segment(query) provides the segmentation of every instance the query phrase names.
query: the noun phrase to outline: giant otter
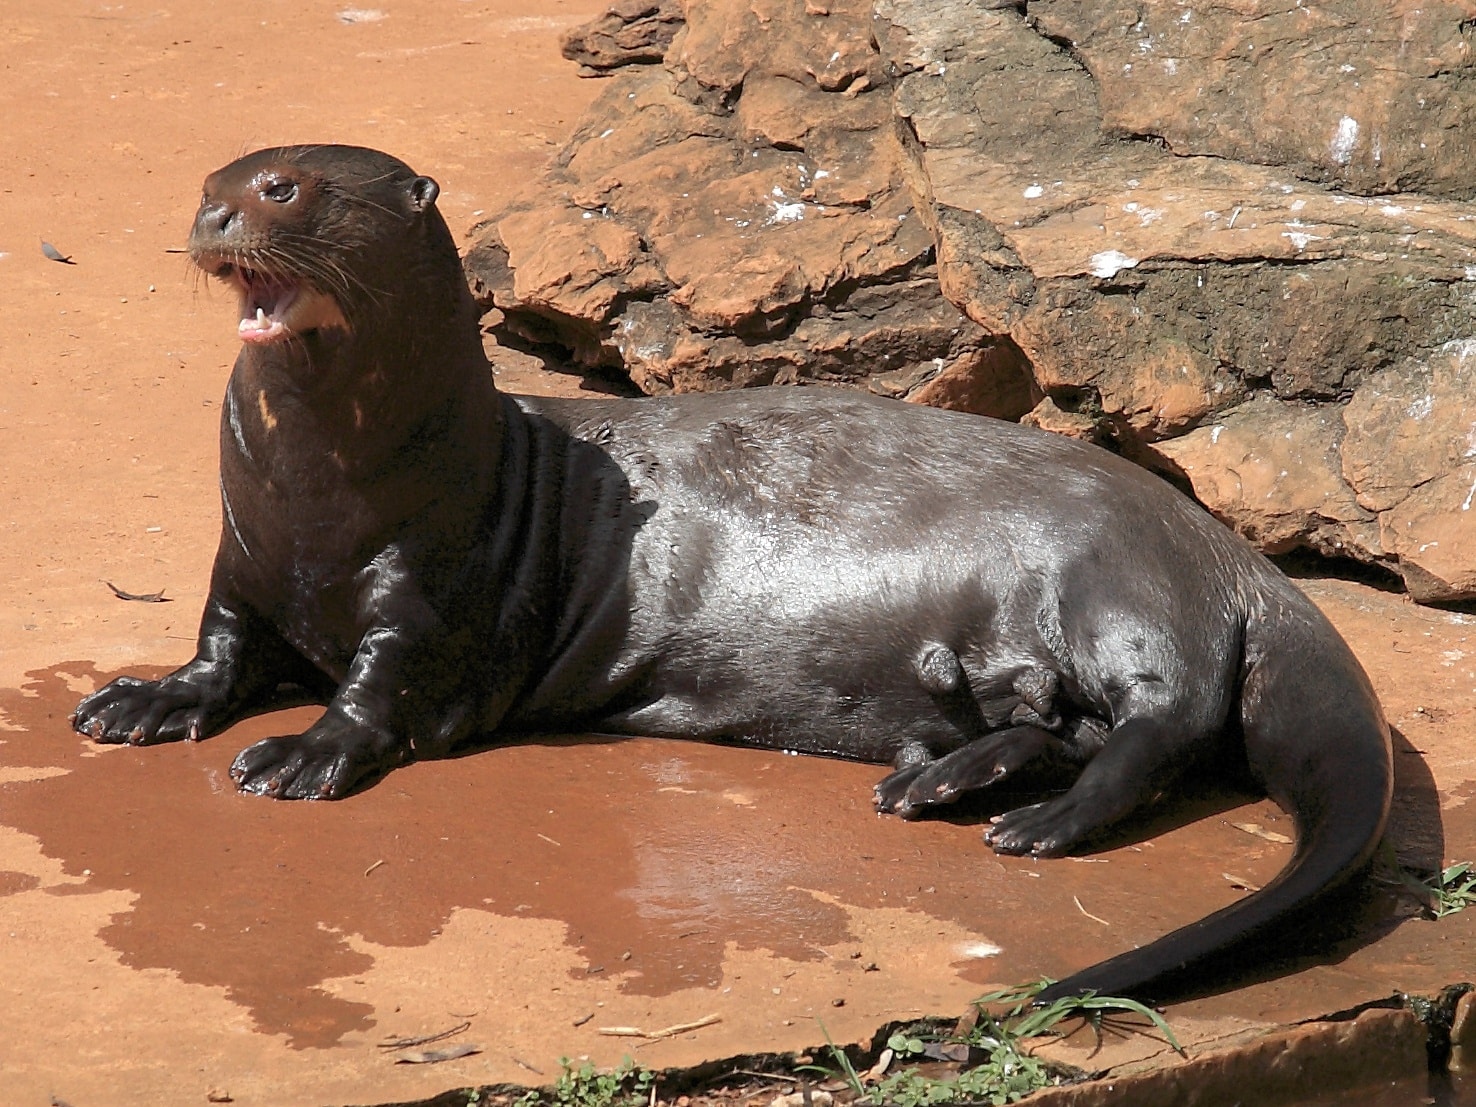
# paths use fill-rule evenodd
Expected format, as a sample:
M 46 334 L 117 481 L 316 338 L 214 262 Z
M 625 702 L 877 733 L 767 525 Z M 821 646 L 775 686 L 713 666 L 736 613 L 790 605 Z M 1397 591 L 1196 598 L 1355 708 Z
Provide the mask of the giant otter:
M 231 773 L 242 790 L 283 798 L 334 798 L 412 758 L 435 757 L 490 731 L 584 729 L 748 744 L 895 763 L 877 791 L 880 809 L 913 815 L 1046 762 L 1075 778 L 1063 795 L 998 815 L 986 835 L 999 853 L 1061 856 L 1190 776 L 1236 760 L 1296 820 L 1296 854 L 1270 885 L 1202 921 L 1059 982 L 1043 998 L 1086 990 L 1151 997 L 1345 883 L 1366 865 L 1383 830 L 1391 795 L 1390 734 L 1364 672 L 1320 611 L 1256 551 L 1166 484 L 1101 449 L 1017 425 L 830 390 L 773 389 L 646 399 L 540 400 L 496 391 L 453 241 L 434 204 L 438 185 L 392 157 L 358 147 L 298 146 L 253 152 L 208 177 L 189 243 L 194 263 L 239 292 L 241 351 L 227 388 L 221 435 L 222 535 L 194 660 L 158 682 L 121 678 L 81 701 L 73 725 L 98 741 L 144 743 L 211 736 L 295 687 L 327 705 L 306 733 L 260 741 L 236 757 Z

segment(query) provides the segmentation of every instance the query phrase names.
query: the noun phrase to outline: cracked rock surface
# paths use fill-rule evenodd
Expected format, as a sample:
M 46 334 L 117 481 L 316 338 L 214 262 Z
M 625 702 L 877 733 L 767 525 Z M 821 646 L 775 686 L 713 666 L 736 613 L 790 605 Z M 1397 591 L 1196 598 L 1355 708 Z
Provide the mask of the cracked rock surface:
M 825 381 L 1011 418 L 1096 440 L 1184 479 L 1206 506 L 1272 553 L 1303 547 L 1397 571 L 1417 600 L 1476 597 L 1476 418 L 1471 405 L 1476 328 L 1475 4 L 1384 3 L 1090 4 L 1077 0 L 710 0 L 690 4 L 662 65 L 620 69 L 548 173 L 486 224 L 467 265 L 475 286 L 513 334 L 561 348 L 581 364 L 619 367 L 645 392 Z

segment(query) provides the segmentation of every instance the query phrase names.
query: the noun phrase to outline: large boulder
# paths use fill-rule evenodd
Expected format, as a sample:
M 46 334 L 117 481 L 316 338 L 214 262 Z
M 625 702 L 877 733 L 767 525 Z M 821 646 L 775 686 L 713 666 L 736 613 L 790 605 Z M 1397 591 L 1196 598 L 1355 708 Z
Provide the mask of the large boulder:
M 691 3 L 661 65 L 621 69 L 547 174 L 516 204 L 489 221 L 467 263 L 475 287 L 513 335 L 559 346 L 578 363 L 618 368 L 648 392 L 783 382 L 831 382 L 1026 421 L 1100 442 L 1181 478 L 1209 508 L 1271 552 L 1303 547 L 1384 566 L 1401 574 L 1417 599 L 1476 597 L 1476 542 L 1470 532 L 1476 449 L 1466 414 L 1468 340 L 1476 335 L 1476 204 L 1476 4 L 1375 5 L 1368 1 L 1190 6 L 1171 0 L 1100 4 L 1071 0 L 707 0 Z
M 862 0 L 825 4 L 772 1 L 693 5 L 667 53 L 665 67 L 620 69 L 547 173 L 522 198 L 486 222 L 466 264 L 482 303 L 500 310 L 503 330 L 524 341 L 555 344 L 579 367 L 616 367 L 647 393 L 803 382 L 859 384 L 902 397 L 936 383 L 929 394 L 953 405 L 1016 419 L 1037 402 L 1027 367 L 1009 342 L 988 333 L 940 295 L 930 229 L 916 215 L 891 130 L 890 80 L 870 28 L 870 5 Z M 647 21 L 656 5 L 631 4 L 602 18 L 600 36 L 575 31 L 569 42 L 618 38 L 619 11 Z
M 1365 196 L 1361 192 L 1407 180 L 1429 181 L 1454 194 L 1463 180 L 1417 158 L 1420 136 L 1445 149 L 1455 83 L 1439 78 L 1457 58 L 1389 49 L 1412 62 L 1362 89 L 1356 75 L 1384 64 L 1384 37 L 1348 35 L 1346 21 L 1155 2 L 1119 7 L 1057 2 L 1031 3 L 1028 18 L 1013 6 L 965 0 L 890 0 L 880 4 L 888 51 L 903 71 L 895 102 L 917 178 L 927 183 L 922 213 L 936 234 L 944 291 L 985 329 L 1013 337 L 1048 394 L 1088 392 L 1104 414 L 1144 441 L 1174 436 L 1261 391 L 1291 402 L 1337 401 L 1367 374 L 1471 333 L 1476 244 L 1468 203 L 1423 196 Z M 1445 99 L 1415 136 L 1386 137 L 1382 124 L 1343 124 L 1396 96 L 1415 100 L 1423 80 Z M 1334 97 L 1326 85 L 1342 64 L 1347 95 Z M 1458 40 L 1465 34 L 1453 7 L 1442 29 Z M 1243 63 L 1227 70 L 1227 50 Z

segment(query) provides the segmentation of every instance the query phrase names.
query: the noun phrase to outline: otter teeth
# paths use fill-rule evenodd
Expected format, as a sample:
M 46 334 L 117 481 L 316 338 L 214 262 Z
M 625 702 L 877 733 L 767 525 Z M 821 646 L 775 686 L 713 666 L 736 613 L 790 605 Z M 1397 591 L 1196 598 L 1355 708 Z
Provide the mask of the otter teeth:
M 242 309 L 237 335 L 244 341 L 256 344 L 266 344 L 285 339 L 296 330 L 293 321 L 300 290 L 291 282 L 265 278 L 260 273 L 244 270 L 252 275 L 242 288 Z
M 238 328 L 239 337 L 244 341 L 255 343 L 267 343 L 275 341 L 285 336 L 286 328 L 280 319 L 269 317 L 262 306 L 258 305 L 254 316 L 247 315 L 241 319 Z

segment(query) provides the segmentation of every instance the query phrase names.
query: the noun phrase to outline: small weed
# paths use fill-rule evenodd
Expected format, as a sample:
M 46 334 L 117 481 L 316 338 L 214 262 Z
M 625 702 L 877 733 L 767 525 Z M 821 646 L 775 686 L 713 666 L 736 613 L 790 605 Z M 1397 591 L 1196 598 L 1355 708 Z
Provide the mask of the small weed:
M 1449 866 L 1437 874 L 1429 881 L 1423 883 L 1430 896 L 1432 913 L 1438 918 L 1457 912 L 1476 904 L 1476 867 L 1470 862 L 1460 862 Z
M 560 1058 L 561 1073 L 550 1088 L 530 1090 L 517 1101 L 516 1107 L 641 1107 L 649 1102 L 656 1078 L 655 1074 L 626 1057 L 612 1070 L 602 1072 L 587 1060 L 576 1067 L 568 1057 Z
M 859 1099 L 865 1100 L 870 1094 L 856 1071 L 845 1051 L 835 1044 L 823 1022 L 817 1021 L 825 1038 L 832 1058 L 840 1068 L 842 1077 Z M 823 1066 L 806 1065 L 799 1067 L 800 1071 L 808 1070 L 829 1073 Z
M 876 1087 L 866 1090 L 865 1101 L 878 1106 L 884 1104 L 897 1107 L 928 1107 L 964 1103 L 1008 1104 L 1052 1083 L 1053 1076 L 1040 1061 L 1016 1051 L 1012 1044 L 1004 1044 L 993 1050 L 987 1062 L 959 1073 L 953 1078 L 926 1077 L 913 1066 L 886 1076 Z
M 1056 1081 L 1052 1073 L 1040 1061 L 1018 1051 L 1014 1037 L 1003 1036 L 989 1046 L 989 1060 L 950 1077 L 931 1077 L 912 1065 L 889 1074 L 870 1087 L 854 1067 L 845 1051 L 834 1044 L 823 1026 L 831 1056 L 859 1104 L 881 1107 L 944 1107 L 955 1104 L 1011 1104 L 1034 1091 Z M 926 1052 L 930 1041 L 919 1032 L 899 1031 L 890 1036 L 886 1045 L 897 1058 L 922 1057 Z
M 1393 861 L 1395 880 L 1416 897 L 1433 918 L 1440 918 L 1476 905 L 1476 865 L 1471 862 L 1456 862 L 1424 879 L 1418 876 Z
M 959 1104 L 1010 1104 L 1059 1080 L 1045 1064 L 1022 1049 L 1023 1040 L 1057 1032 L 1055 1028 L 1066 1019 L 1083 1016 L 1100 1029 L 1109 1011 L 1127 1011 L 1147 1018 L 1177 1052 L 1184 1051 L 1159 1013 L 1134 1000 L 1090 994 L 1067 998 L 1039 1008 L 1029 1006 L 1049 981 L 993 992 L 974 1001 L 979 1017 L 965 1038 L 943 1038 L 918 1026 L 898 1030 L 888 1038 L 887 1047 L 897 1060 L 948 1056 L 937 1048 L 939 1043 L 963 1044 L 988 1054 L 987 1060 L 947 1077 L 928 1076 L 916 1065 L 907 1065 L 873 1083 L 857 1072 L 848 1055 L 825 1034 L 832 1059 L 859 1104 L 869 1107 L 946 1107 Z M 986 1005 L 1011 1005 L 1003 1015 L 991 1014 Z
M 915 1035 L 902 1032 L 897 1032 L 888 1037 L 887 1048 L 892 1050 L 895 1056 L 903 1059 L 923 1054 L 927 1045 L 923 1039 Z
M 1156 1011 L 1137 1001 L 1123 997 L 1107 997 L 1088 992 L 1079 996 L 1065 997 L 1050 1004 L 1026 1011 L 1032 999 L 1051 982 L 1042 980 L 1037 983 L 1003 990 L 985 995 L 974 1001 L 982 1013 L 975 1034 L 987 1025 L 994 1027 L 995 1035 L 1009 1039 L 1029 1038 L 1055 1032 L 1055 1027 L 1067 1018 L 1080 1017 L 1086 1019 L 1099 1031 L 1108 1011 L 1127 1011 L 1147 1018 L 1175 1051 L 1183 1055 L 1184 1051 L 1165 1021 Z M 985 1004 L 1014 1004 L 1013 1008 L 999 1020 L 982 1011 Z
M 902 1026 L 890 1034 L 885 1045 L 896 1065 L 893 1071 L 859 1072 L 846 1051 L 835 1044 L 822 1022 L 820 1027 L 828 1046 L 829 1064 L 803 1065 L 792 1071 L 822 1074 L 825 1079 L 839 1078 L 848 1086 L 854 1107 L 976 1107 L 1012 1104 L 1042 1088 L 1063 1082 L 1062 1075 L 1024 1050 L 1025 1039 L 1060 1033 L 1056 1028 L 1063 1020 L 1081 1016 L 1100 1029 L 1110 1012 L 1130 1012 L 1147 1018 L 1177 1052 L 1184 1052 L 1168 1026 L 1155 1011 L 1134 1000 L 1085 994 L 1036 1008 L 1030 1005 L 1049 981 L 989 993 L 975 1001 L 977 1017 L 967 1034 L 953 1034 L 928 1021 Z M 615 1069 L 601 1072 L 591 1063 L 560 1058 L 561 1073 L 550 1086 L 526 1092 L 508 1107 L 648 1107 L 656 1088 L 657 1075 L 626 1057 Z M 1457 883 L 1476 899 L 1476 874 L 1467 866 L 1442 874 L 1447 884 Z M 985 1008 L 1008 1007 L 1002 1015 Z

